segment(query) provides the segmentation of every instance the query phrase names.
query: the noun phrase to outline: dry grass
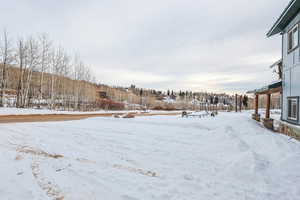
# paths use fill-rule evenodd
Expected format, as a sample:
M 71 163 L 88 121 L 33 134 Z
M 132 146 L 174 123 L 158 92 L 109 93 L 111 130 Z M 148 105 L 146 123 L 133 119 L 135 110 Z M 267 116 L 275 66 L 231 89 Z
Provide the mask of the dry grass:
M 41 156 L 49 158 L 53 158 L 56 159 L 64 157 L 62 156 L 64 155 L 55 154 L 51 154 L 39 149 L 35 149 L 31 147 L 27 146 L 20 146 L 19 148 L 18 146 L 16 150 L 21 153 L 31 154 L 32 155 Z
M 145 170 L 137 168 L 130 167 L 121 165 L 114 164 L 116 165 L 113 165 L 114 168 L 119 169 L 126 170 L 130 172 L 136 173 L 147 176 L 152 177 L 158 177 L 157 173 L 155 172 Z
M 17 160 L 18 161 L 23 159 L 23 156 L 19 155 L 18 154 L 15 158 L 15 160 Z
M 79 120 L 94 117 L 106 117 L 121 116 L 125 113 L 100 113 L 98 114 L 39 114 L 19 115 L 0 115 L 0 123 L 15 123 L 34 122 L 38 122 L 57 121 L 62 121 Z M 128 116 L 124 118 L 129 118 L 145 116 L 157 116 L 162 115 L 160 116 L 166 115 L 170 116 L 171 115 L 178 115 L 182 114 L 178 112 L 166 113 L 141 113 L 131 112 L 125 115 L 127 115 Z

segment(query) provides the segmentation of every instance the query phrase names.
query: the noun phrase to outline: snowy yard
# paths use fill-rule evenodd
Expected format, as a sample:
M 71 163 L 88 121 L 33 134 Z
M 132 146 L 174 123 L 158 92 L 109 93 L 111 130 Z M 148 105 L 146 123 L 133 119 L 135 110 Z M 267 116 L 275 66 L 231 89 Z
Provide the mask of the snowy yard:
M 51 199 L 66 200 L 147 200 L 151 199 L 158 200 L 265 200 L 295 200 L 300 199 L 300 143 L 283 135 L 273 133 L 263 128 L 251 119 L 249 113 L 221 113 L 215 118 L 182 118 L 175 116 L 140 117 L 135 119 L 93 118 L 77 121 L 16 124 L 0 124 L 0 199 L 27 200 Z

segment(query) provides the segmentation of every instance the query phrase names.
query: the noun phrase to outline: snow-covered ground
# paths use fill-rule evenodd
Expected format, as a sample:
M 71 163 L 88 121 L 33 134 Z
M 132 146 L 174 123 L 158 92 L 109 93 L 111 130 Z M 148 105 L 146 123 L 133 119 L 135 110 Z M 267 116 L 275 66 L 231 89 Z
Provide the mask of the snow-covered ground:
M 281 116 L 281 110 L 279 109 L 272 109 L 274 110 L 270 110 L 270 114 L 271 118 L 276 120 L 280 120 Z M 265 109 L 259 109 L 259 113 L 263 119 L 264 117 L 265 119 L 265 113 L 266 113 Z M 254 113 L 254 111 L 250 111 L 253 113 Z
M 27 200 L 53 199 L 90 200 L 98 199 L 109 200 L 201 200 L 297 200 L 300 196 L 300 143 L 286 136 L 270 132 L 251 119 L 249 113 L 220 113 L 217 117 L 197 118 L 181 118 L 177 116 L 166 116 L 142 117 L 131 119 L 105 118 L 92 118 L 78 121 L 14 124 L 0 124 L 0 199 Z

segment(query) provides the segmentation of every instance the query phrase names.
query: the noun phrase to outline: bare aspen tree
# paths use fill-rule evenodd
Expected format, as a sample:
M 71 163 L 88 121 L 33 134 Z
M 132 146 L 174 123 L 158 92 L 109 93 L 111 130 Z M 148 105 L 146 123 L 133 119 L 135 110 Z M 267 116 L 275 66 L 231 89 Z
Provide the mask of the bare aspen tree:
M 80 96 L 82 88 L 81 86 L 82 86 L 81 82 L 82 82 L 84 75 L 84 65 L 82 61 L 81 62 L 78 55 L 76 55 L 74 59 L 73 70 L 73 79 L 75 80 L 74 83 L 73 87 L 74 97 L 74 108 L 77 109 L 79 108 L 79 105 L 81 97 Z
M 83 86 L 82 86 L 83 88 L 82 101 L 86 103 L 90 101 L 91 98 L 90 97 L 89 84 L 87 83 L 89 83 L 91 79 L 90 68 L 86 66 L 84 66 L 84 75 L 83 79 L 84 81 L 82 82 Z
M 19 67 L 19 70 L 17 92 L 16 107 L 22 107 L 22 92 L 21 92 L 23 88 L 23 79 L 24 65 L 26 57 L 26 54 L 27 48 L 25 44 L 24 39 L 22 39 L 22 38 L 18 40 L 18 45 L 16 55 L 16 60 Z
M 28 106 L 29 102 L 29 97 L 30 99 L 33 95 L 33 91 L 32 90 L 30 91 L 31 88 L 31 84 L 32 76 L 33 71 L 37 71 L 38 63 L 39 60 L 38 45 L 37 41 L 32 37 L 30 37 L 27 41 L 27 45 L 28 49 L 26 59 L 27 57 L 27 65 L 25 65 L 26 69 L 26 77 L 24 77 L 25 83 L 25 87 L 23 93 L 24 98 L 23 99 L 23 106 Z M 29 92 L 30 92 L 32 93 L 29 96 Z
M 9 67 L 13 60 L 13 50 L 12 45 L 9 38 L 8 39 L 8 34 L 6 30 L 4 30 L 3 33 L 3 37 L 1 38 L 0 53 L 0 61 L 2 66 L 1 77 L 1 83 L 0 102 L 0 106 L 2 107 L 4 103 L 4 98 L 7 81 L 8 78 L 7 69 Z
M 62 48 L 59 47 L 59 48 L 53 51 L 51 57 L 50 67 L 51 73 L 51 93 L 50 91 L 51 101 L 50 108 L 53 109 L 56 102 L 56 96 L 58 91 L 56 91 L 56 87 L 57 83 L 56 82 L 61 70 L 62 70 L 62 66 L 63 52 Z
M 55 49 L 52 49 L 51 53 L 50 54 L 50 66 L 49 71 L 51 75 L 51 84 L 49 92 L 50 99 L 49 104 L 50 109 L 54 108 L 53 107 L 54 101 L 54 88 L 55 80 L 55 76 L 54 72 L 55 74 L 56 62 L 56 57 L 55 53 L 56 55 Z
M 47 35 L 45 34 L 41 34 L 39 37 L 39 69 L 40 73 L 39 88 L 39 102 L 40 104 L 43 98 L 44 86 L 44 75 L 48 68 L 49 68 L 50 58 L 50 53 L 51 43 L 48 39 Z
M 4 99 L 8 99 L 5 93 L 7 89 L 17 90 L 16 100 L 12 98 L 17 107 L 41 106 L 43 102 L 50 108 L 54 109 L 60 106 L 60 109 L 72 108 L 76 110 L 82 110 L 95 109 L 100 107 L 114 108 L 122 103 L 131 104 L 140 104 L 140 99 L 139 90 L 130 89 L 122 87 L 111 87 L 107 85 L 97 84 L 95 78 L 92 74 L 91 69 L 80 60 L 79 56 L 70 57 L 62 47 L 57 48 L 50 42 L 46 34 L 41 34 L 34 38 L 30 37 L 26 39 L 18 39 L 16 45 L 11 45 L 5 30 L 0 41 L 0 107 L 4 104 Z M 155 99 L 150 91 L 144 90 L 145 103 L 149 106 L 155 103 Z M 99 91 L 103 91 L 107 99 L 100 101 Z
M 60 93 L 61 99 L 60 97 L 62 106 L 63 104 L 63 108 L 64 110 L 67 105 L 67 97 L 68 84 L 67 86 L 68 81 L 66 80 L 70 73 L 70 59 L 66 52 L 63 52 L 62 54 L 61 65 L 61 69 L 59 71 L 59 76 L 61 80 L 60 83 L 61 95 Z

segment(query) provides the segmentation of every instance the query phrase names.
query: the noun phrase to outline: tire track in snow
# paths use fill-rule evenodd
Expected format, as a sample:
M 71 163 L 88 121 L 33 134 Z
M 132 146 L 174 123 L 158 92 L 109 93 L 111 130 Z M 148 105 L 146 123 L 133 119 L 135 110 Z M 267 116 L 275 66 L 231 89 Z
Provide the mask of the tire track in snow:
M 54 200 L 64 200 L 65 198 L 63 194 L 62 195 L 62 191 L 59 187 L 59 186 L 54 183 L 51 182 L 47 177 L 42 174 L 39 163 L 35 161 L 31 165 L 32 173 L 34 177 L 37 182 L 38 186 L 44 191 L 45 191 L 46 195 Z
M 225 127 L 225 131 L 230 137 L 230 138 L 237 142 L 238 146 L 238 150 L 240 151 L 241 155 L 237 158 L 233 160 L 230 161 L 230 163 L 226 164 L 226 168 L 228 169 L 224 170 L 228 173 L 234 173 L 237 177 L 240 176 L 245 176 L 252 177 L 258 175 L 263 181 L 267 186 L 268 184 L 265 173 L 272 164 L 271 161 L 264 156 L 258 153 L 250 146 L 238 135 L 236 133 L 232 126 L 227 126 Z M 241 171 L 238 169 L 241 167 L 245 169 L 246 170 Z M 236 172 L 240 172 L 242 173 L 236 174 Z
M 236 135 L 234 130 L 232 126 L 227 126 L 225 127 L 225 131 L 229 136 L 230 138 L 236 141 L 238 145 L 238 149 L 243 152 L 248 151 L 250 148 L 250 146 L 243 140 L 237 135 Z
M 51 154 L 44 151 L 40 149 L 36 149 L 29 146 L 17 146 L 16 151 L 19 153 L 28 154 L 32 156 L 33 156 L 33 162 L 32 162 L 30 167 L 31 167 L 32 174 L 38 185 L 46 194 L 48 197 L 54 200 L 64 200 L 64 195 L 62 194 L 62 190 L 60 189 L 58 185 L 52 182 L 46 177 L 48 176 L 43 175 L 39 162 L 38 163 L 39 158 L 46 159 L 48 158 L 55 159 L 63 158 L 63 156 L 58 154 Z M 16 160 L 21 159 L 23 158 L 19 155 L 17 155 Z

